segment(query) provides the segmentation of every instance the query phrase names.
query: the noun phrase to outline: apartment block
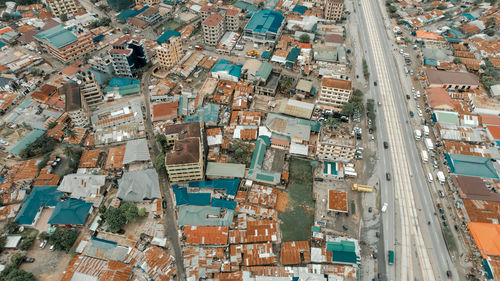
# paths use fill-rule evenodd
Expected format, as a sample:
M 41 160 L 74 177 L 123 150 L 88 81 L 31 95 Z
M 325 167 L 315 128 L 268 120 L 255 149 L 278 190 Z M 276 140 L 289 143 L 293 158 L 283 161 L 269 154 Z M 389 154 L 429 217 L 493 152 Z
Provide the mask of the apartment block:
M 88 60 L 88 62 L 92 69 L 96 70 L 100 72 L 106 73 L 110 75 L 112 75 L 114 70 L 110 55 L 106 55 L 108 56 L 101 57 L 95 56 Z
M 63 62 L 68 62 L 81 56 L 94 49 L 95 47 L 92 39 L 93 35 L 90 33 L 75 33 L 66 29 L 65 25 L 61 24 L 36 34 L 34 37 L 36 41 L 39 45 L 40 49 L 46 51 L 59 60 Z
M 352 92 L 352 81 L 348 80 L 337 79 L 331 78 L 323 78 L 321 84 L 321 90 L 320 95 L 317 102 L 320 107 L 330 110 L 340 111 L 343 104 L 349 102 Z
M 121 37 L 112 44 L 112 49 L 108 51 L 109 55 L 110 55 L 114 71 L 116 75 L 120 76 L 133 77 L 133 71 L 147 64 L 149 60 L 147 53 L 145 40 L 142 38 L 134 37 L 130 35 L 126 35 Z
M 81 92 L 89 108 L 96 108 L 98 105 L 103 103 L 103 95 L 102 90 L 96 79 L 94 74 L 89 71 L 83 73 L 79 75 L 80 82 Z
M 65 110 L 70 117 L 75 127 L 85 127 L 89 125 L 88 106 L 85 100 L 82 95 L 80 87 L 77 82 L 70 82 L 64 84 L 59 90 L 59 94 L 65 97 Z
M 240 24 L 240 20 L 239 16 L 240 14 L 240 10 L 238 9 L 229 9 L 225 11 L 225 27 L 226 31 L 232 31 L 236 32 L 239 30 Z
M 212 13 L 216 12 L 217 9 L 216 6 L 212 6 L 206 5 L 200 9 L 201 19 L 202 17 L 202 22 L 206 20 Z
M 46 0 L 46 2 L 53 15 L 57 17 L 59 17 L 64 14 L 67 15 L 71 15 L 77 13 L 81 8 L 80 3 L 76 0 Z
M 345 133 L 341 131 L 332 131 L 325 127 L 323 127 L 317 140 L 316 153 L 320 159 L 327 160 L 339 161 L 344 162 L 350 162 L 354 158 L 356 149 L 356 142 L 355 137 Z
M 225 30 L 224 25 L 224 17 L 220 14 L 214 13 L 207 17 L 207 19 L 202 23 L 203 35 L 205 44 L 212 46 L 216 46 L 223 35 Z
M 172 67 L 178 63 L 182 58 L 184 56 L 184 52 L 182 48 L 182 42 L 179 31 L 167 30 L 163 35 L 159 37 L 157 41 L 160 46 L 156 47 L 155 49 L 158 62 L 164 69 L 168 69 Z
M 193 122 L 191 123 L 177 124 L 166 127 L 164 132 L 168 144 L 173 146 L 172 151 L 167 153 L 165 157 L 165 165 L 170 182 L 178 182 L 200 180 L 204 179 L 204 162 L 203 141 L 200 124 L 199 122 Z
M 325 5 L 324 16 L 326 20 L 338 21 L 341 20 L 343 14 L 344 4 L 344 0 L 325 0 Z

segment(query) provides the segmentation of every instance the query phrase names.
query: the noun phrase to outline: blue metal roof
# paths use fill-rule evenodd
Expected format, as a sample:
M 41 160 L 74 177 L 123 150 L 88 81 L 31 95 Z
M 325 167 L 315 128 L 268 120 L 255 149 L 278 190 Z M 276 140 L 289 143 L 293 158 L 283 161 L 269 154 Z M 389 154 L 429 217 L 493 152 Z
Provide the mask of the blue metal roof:
M 121 19 L 124 21 L 125 21 L 129 18 L 135 17 L 149 8 L 147 5 L 145 6 L 139 10 L 136 10 L 128 9 L 116 16 L 117 19 Z
M 307 11 L 307 7 L 302 5 L 296 5 L 292 11 L 292 13 L 297 13 L 301 15 L 302 15 Z
M 70 198 L 62 202 L 58 202 L 51 216 L 48 221 L 49 224 L 72 225 L 83 225 L 88 215 L 93 204 L 80 199 Z
M 157 40 L 158 43 L 161 44 L 165 43 L 168 40 L 173 36 L 178 37 L 180 37 L 180 32 L 172 30 L 168 30 L 164 32 Z
M 242 65 L 239 65 L 233 64 L 229 62 L 225 59 L 221 59 L 213 68 L 211 72 L 216 72 L 223 71 L 227 72 L 231 75 L 236 77 L 240 77 L 242 69 Z
M 447 160 L 452 174 L 456 174 L 488 178 L 498 179 L 499 177 L 492 162 L 489 158 L 485 157 L 465 155 L 459 154 L 445 154 Z
M 235 210 L 237 203 L 234 201 L 226 200 L 215 198 L 213 198 L 212 201 L 211 206 L 216 207 L 220 207 L 228 209 Z
M 271 10 L 261 10 L 253 15 L 245 28 L 258 33 L 277 33 L 281 26 L 283 22 L 284 18 L 283 13 Z
M 57 190 L 57 186 L 36 186 L 28 196 L 24 199 L 22 207 L 17 216 L 15 220 L 20 224 L 25 225 L 32 225 L 37 214 L 41 207 L 55 207 L 63 194 L 63 192 Z
M 59 25 L 51 28 L 41 32 L 34 36 L 39 39 L 48 43 L 58 49 L 71 44 L 77 41 L 77 36 L 70 31 L 66 29 L 64 24 Z
M 14 154 L 18 156 L 21 152 L 23 150 L 29 145 L 34 142 L 45 133 L 45 130 L 35 129 L 29 133 L 23 138 L 14 145 L 9 151 L 9 152 Z
M 218 189 L 224 189 L 226 190 L 226 194 L 232 195 L 236 195 L 240 181 L 240 179 L 215 179 L 217 180 L 205 181 L 201 181 L 189 182 L 189 187 L 209 188 Z

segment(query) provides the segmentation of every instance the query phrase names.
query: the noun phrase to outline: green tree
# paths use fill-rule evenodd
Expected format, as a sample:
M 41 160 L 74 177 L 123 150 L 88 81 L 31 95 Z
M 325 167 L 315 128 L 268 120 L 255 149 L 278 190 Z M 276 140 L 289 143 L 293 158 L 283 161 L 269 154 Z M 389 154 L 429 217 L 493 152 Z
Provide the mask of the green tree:
M 167 140 L 165 136 L 166 135 L 160 134 L 156 134 L 155 137 L 156 140 L 158 144 L 159 144 L 162 149 L 162 151 L 166 151 L 165 150 L 167 147 Z
M 144 217 L 147 213 L 147 212 L 146 208 L 142 207 L 144 208 L 139 209 L 138 214 L 138 216 Z
M 41 69 L 34 67 L 36 68 L 32 68 L 29 70 L 30 74 L 35 75 L 33 76 L 38 76 L 42 73 Z
M 51 244 L 54 245 L 55 249 L 59 250 L 63 250 L 67 252 L 68 253 L 75 242 L 77 238 L 77 234 L 75 230 L 67 228 L 57 228 L 54 232 L 50 237 Z
M 13 220 L 9 220 L 4 227 L 4 232 L 10 233 L 14 232 L 17 227 L 18 227 L 18 223 L 17 222 Z
M 66 14 L 62 14 L 60 17 L 60 19 L 62 22 L 66 22 L 68 20 L 68 16 Z
M 30 248 L 34 242 L 36 238 L 36 233 L 27 236 L 23 238 L 19 245 L 19 248 L 22 250 L 29 250 Z
M 48 128 L 49 130 L 53 128 L 58 125 L 58 122 L 54 121 L 50 122 L 49 121 Z
M 162 173 L 166 173 L 165 160 L 165 153 L 162 152 L 156 156 L 155 163 L 156 164 L 155 166 L 158 172 Z
M 43 231 L 45 232 L 41 232 L 38 237 L 39 239 L 39 240 L 43 241 L 44 240 L 48 240 L 50 239 L 50 235 L 47 232 Z
M 8 264 L 5 268 L 0 274 L 0 280 L 5 281 L 36 281 L 35 277 L 32 273 L 16 268 L 18 267 L 11 264 Z
M 307 34 L 302 34 L 301 36 L 300 34 L 299 41 L 302 43 L 309 43 L 310 41 L 310 36 Z
M 77 136 L 77 135 L 74 129 L 72 128 L 68 128 L 65 133 L 67 137 L 71 139 L 75 139 Z
M 453 63 L 458 64 L 462 64 L 462 60 L 459 58 L 457 57 L 453 59 Z
M 11 15 L 7 13 L 3 13 L 1 19 L 3 21 L 7 21 L 7 22 L 11 20 L 12 18 L 12 16 Z
M 111 207 L 109 207 L 103 215 L 103 218 L 106 222 L 111 232 L 118 232 L 123 225 L 126 224 L 127 221 L 121 210 L 117 208 Z
M 347 103 L 343 104 L 342 108 L 341 113 L 346 116 L 352 116 L 354 113 L 355 109 L 354 104 L 349 102 L 350 103 Z
M 126 220 L 130 222 L 135 220 L 135 219 L 138 215 L 138 211 L 139 211 L 137 207 L 134 203 L 128 202 L 124 202 L 119 208 L 119 209 L 124 216 L 125 216 Z
M 45 134 L 40 137 L 34 142 L 30 144 L 24 149 L 21 151 L 20 156 L 23 158 L 29 158 L 45 154 L 52 151 L 55 147 L 57 143 L 56 142 L 53 138 L 48 136 Z
M 7 236 L 0 236 L 0 253 L 2 252 L 6 244 L 7 238 Z
M 50 158 L 50 154 L 46 153 L 48 154 L 45 154 L 41 161 L 40 161 L 37 165 L 39 169 L 40 170 L 44 168 L 47 164 Z
M 63 150 L 64 150 L 64 154 L 68 157 L 70 158 L 74 157 L 75 153 L 75 150 L 70 146 L 65 146 Z
M 10 259 L 11 263 L 12 264 L 17 267 L 21 264 L 24 258 L 24 255 L 20 253 L 16 253 L 12 255 Z

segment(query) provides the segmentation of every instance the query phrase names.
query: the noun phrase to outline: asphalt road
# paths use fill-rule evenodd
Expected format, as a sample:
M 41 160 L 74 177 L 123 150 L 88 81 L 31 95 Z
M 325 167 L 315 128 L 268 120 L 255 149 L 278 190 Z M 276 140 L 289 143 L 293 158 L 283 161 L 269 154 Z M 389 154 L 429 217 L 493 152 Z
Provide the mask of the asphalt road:
M 166 175 L 159 173 L 160 186 L 162 191 L 163 197 L 167 202 L 167 207 L 165 219 L 166 231 L 166 235 L 168 240 L 173 249 L 173 253 L 176 261 L 177 273 L 177 280 L 185 280 L 185 271 L 183 263 L 183 258 L 179 240 L 179 236 L 176 223 L 173 197 L 169 188 L 170 186 Z M 149 84 L 151 76 L 151 69 L 148 72 L 144 73 L 141 81 L 142 91 L 141 91 L 144 101 L 144 105 L 146 109 L 146 119 L 145 117 L 146 130 L 150 141 L 152 152 L 152 158 L 154 162 L 156 157 L 160 152 L 161 150 L 158 144 L 155 140 L 154 134 L 152 126 L 150 101 L 149 90 Z
M 434 206 L 414 141 L 411 125 L 407 124 L 408 118 L 408 112 L 404 96 L 411 84 L 404 75 L 400 80 L 401 70 L 396 67 L 394 47 L 392 47 L 393 38 L 387 36 L 386 24 L 381 14 L 376 1 L 362 0 L 354 7 L 361 9 L 360 14 L 364 22 L 360 24 L 361 41 L 367 42 L 367 60 L 370 66 L 371 82 L 377 81 L 376 93 L 381 104 L 378 108 L 379 124 L 378 128 L 380 159 L 380 166 L 386 168 L 380 170 L 381 188 L 381 204 L 388 202 L 388 210 L 383 216 L 383 233 L 384 251 L 396 249 L 395 265 L 382 270 L 387 280 L 446 280 L 446 270 L 452 270 L 454 280 L 459 280 L 450 258 L 435 213 Z M 385 152 L 381 144 L 384 139 L 390 142 L 390 148 Z M 385 173 L 392 171 L 392 182 L 385 181 Z M 387 266 L 384 262 L 381 267 Z M 426 224 L 430 221 L 431 225 Z

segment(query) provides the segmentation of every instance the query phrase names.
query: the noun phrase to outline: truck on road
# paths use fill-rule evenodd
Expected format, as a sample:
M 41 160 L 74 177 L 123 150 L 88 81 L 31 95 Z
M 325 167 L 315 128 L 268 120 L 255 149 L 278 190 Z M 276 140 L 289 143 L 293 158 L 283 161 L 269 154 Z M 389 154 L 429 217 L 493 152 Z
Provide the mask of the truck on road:
M 426 147 L 429 151 L 433 151 L 434 150 L 434 146 L 432 140 L 429 138 L 425 138 L 424 141 Z
M 422 161 L 425 163 L 429 162 L 428 161 L 428 155 L 427 151 L 423 150 L 421 152 Z
M 418 130 L 415 130 L 414 134 L 415 138 L 417 141 L 420 140 L 422 135 L 420 130 L 416 129 Z
M 423 126 L 424 137 L 425 135 L 426 137 L 429 136 L 429 127 L 427 126 Z
M 388 261 L 389 265 L 395 264 L 394 263 L 394 251 L 390 250 L 388 252 Z
M 446 180 L 444 173 L 442 171 L 438 171 L 437 174 L 438 181 L 442 184 L 443 184 L 447 181 Z

